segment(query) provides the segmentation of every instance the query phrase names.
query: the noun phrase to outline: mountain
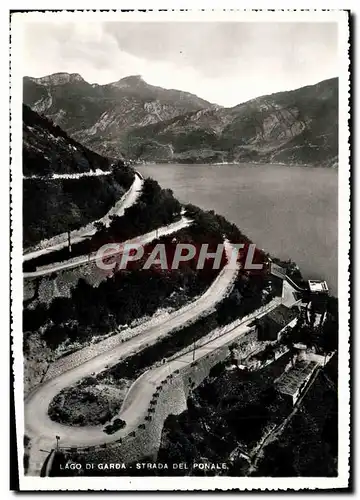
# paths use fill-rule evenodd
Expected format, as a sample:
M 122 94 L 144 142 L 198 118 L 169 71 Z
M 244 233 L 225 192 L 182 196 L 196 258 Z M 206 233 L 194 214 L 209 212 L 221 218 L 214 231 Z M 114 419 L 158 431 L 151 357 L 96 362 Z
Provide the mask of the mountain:
M 83 226 L 104 216 L 108 211 L 123 195 L 133 182 L 134 172 L 120 161 L 115 161 L 105 158 L 81 145 L 44 117 L 39 115 L 24 105 L 23 112 L 23 237 L 24 247 L 29 247 L 45 239 Z
M 292 164 L 331 165 L 337 163 L 338 147 L 338 79 L 331 79 L 293 91 L 283 92 L 257 98 L 231 108 L 215 108 L 199 110 L 162 122 L 134 129 L 128 135 L 127 140 L 134 156 L 146 160 L 178 162 L 266 162 Z
M 45 114 L 50 119 L 69 133 L 72 137 L 93 149 L 109 156 L 121 157 L 128 154 L 128 150 L 123 150 L 123 145 L 128 131 L 135 127 L 144 126 L 166 120 L 189 112 L 211 107 L 210 103 L 192 94 L 176 90 L 169 90 L 147 84 L 139 75 L 130 76 L 106 85 L 90 84 L 77 74 L 58 73 L 40 78 L 24 77 L 24 102 L 37 112 Z
M 59 73 L 38 79 L 26 77 L 24 81 L 24 101 L 37 111 L 46 115 L 63 128 L 73 137 L 96 151 L 117 157 L 125 157 L 140 161 L 199 163 L 218 162 L 248 162 L 323 165 L 332 166 L 337 163 L 338 147 L 338 79 L 334 78 L 306 87 L 259 97 L 231 108 L 225 108 L 211 104 L 191 94 L 174 90 L 167 90 L 147 84 L 140 76 L 130 76 L 108 85 L 92 85 L 84 81 L 80 75 Z

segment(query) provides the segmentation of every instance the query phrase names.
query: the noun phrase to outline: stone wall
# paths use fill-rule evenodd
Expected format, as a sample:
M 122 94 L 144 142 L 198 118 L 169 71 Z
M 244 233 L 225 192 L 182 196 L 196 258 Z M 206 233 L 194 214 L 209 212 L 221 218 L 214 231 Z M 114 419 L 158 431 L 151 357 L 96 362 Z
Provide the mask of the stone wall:
M 333 356 L 334 352 L 327 354 L 326 356 L 314 353 L 315 352 L 307 351 L 302 351 L 299 356 L 299 359 L 307 360 L 317 362 L 320 366 L 324 367 L 330 360 Z

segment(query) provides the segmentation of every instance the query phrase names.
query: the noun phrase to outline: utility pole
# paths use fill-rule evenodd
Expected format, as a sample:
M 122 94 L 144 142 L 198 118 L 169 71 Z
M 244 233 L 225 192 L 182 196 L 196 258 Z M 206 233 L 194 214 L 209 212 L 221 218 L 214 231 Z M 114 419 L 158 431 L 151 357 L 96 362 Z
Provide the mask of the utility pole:
M 60 436 L 56 435 L 56 441 L 57 443 L 56 448 L 57 452 L 59 452 L 59 444 Z
M 68 235 L 68 245 L 69 253 L 71 253 L 71 239 L 70 234 L 71 236 L 71 231 L 69 230 L 67 231 Z

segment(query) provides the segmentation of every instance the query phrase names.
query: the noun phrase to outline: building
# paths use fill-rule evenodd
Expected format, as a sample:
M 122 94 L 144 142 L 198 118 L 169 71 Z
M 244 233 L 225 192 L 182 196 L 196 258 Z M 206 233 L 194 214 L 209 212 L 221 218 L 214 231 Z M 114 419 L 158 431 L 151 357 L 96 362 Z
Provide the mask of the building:
M 318 366 L 318 362 L 311 360 L 300 360 L 296 362 L 295 366 L 282 374 L 277 380 L 275 384 L 276 389 L 280 393 L 294 405 L 302 394 L 314 372 Z
M 282 333 L 287 326 L 293 327 L 298 316 L 298 310 L 288 308 L 283 305 L 280 305 L 264 316 L 257 320 L 255 324 L 257 332 L 257 337 L 259 341 L 275 341 L 279 339 Z
M 291 285 L 285 280 L 283 281 L 282 292 L 282 304 L 287 307 L 290 308 L 297 306 L 299 308 L 300 308 L 303 298 L 303 293 L 301 293 L 295 290 L 292 285 Z
M 329 293 L 329 289 L 326 281 L 318 280 L 308 280 L 309 289 L 312 295 L 313 294 L 324 294 L 328 295 Z
M 326 314 L 329 291 L 326 281 L 316 280 L 308 280 L 310 295 L 309 299 L 312 307 L 308 307 L 307 311 L 309 315 L 311 310 L 315 315 L 319 315 L 320 317 L 319 321 L 321 325 L 325 318 Z
M 270 274 L 277 277 L 281 279 L 286 279 L 286 269 L 276 264 L 269 259 L 270 263 Z

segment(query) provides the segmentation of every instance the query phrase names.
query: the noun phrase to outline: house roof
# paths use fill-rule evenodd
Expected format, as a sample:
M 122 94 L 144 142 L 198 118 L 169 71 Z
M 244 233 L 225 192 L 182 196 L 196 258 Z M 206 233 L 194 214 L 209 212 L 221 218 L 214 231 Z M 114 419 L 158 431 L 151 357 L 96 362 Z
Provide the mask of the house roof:
M 318 293 L 326 293 L 329 291 L 328 286 L 326 281 L 316 280 L 308 280 L 309 288 L 311 292 Z
M 280 305 L 271 311 L 266 315 L 259 319 L 260 324 L 264 324 L 266 322 L 274 323 L 281 329 L 283 328 L 298 315 L 297 311 L 290 309 L 282 305 Z
M 296 363 L 294 367 L 290 369 L 279 377 L 276 383 L 279 392 L 293 396 L 299 389 L 310 377 L 317 365 L 317 363 L 313 361 L 308 361 L 304 360 Z

